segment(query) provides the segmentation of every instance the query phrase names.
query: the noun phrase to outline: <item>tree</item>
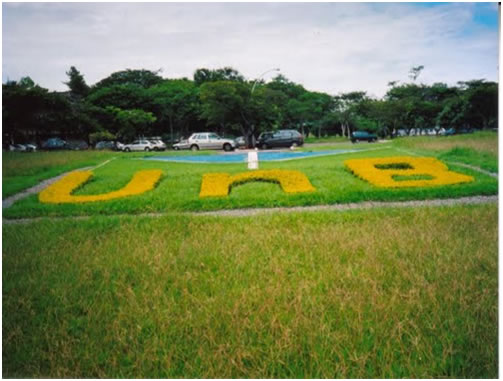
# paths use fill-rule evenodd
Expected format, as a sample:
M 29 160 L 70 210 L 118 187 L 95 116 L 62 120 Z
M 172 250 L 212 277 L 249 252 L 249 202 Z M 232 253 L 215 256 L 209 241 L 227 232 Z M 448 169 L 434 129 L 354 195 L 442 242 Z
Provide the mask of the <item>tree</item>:
M 468 103 L 466 99 L 460 96 L 449 98 L 446 102 L 445 102 L 441 111 L 437 115 L 436 119 L 436 123 L 439 127 L 447 129 L 450 128 L 458 128 L 467 124 L 467 119 L 466 117 L 467 113 Z
M 367 96 L 365 92 L 354 91 L 352 92 L 344 93 L 334 98 L 334 111 L 341 126 L 341 130 L 342 136 L 351 137 L 351 128 L 356 126 L 356 120 L 357 116 L 364 116 L 365 112 Z
M 413 67 L 411 68 L 409 72 L 409 78 L 410 78 L 414 81 L 417 79 L 421 72 L 424 68 L 424 66 L 423 65 L 419 65 L 421 66 Z
M 201 117 L 207 119 L 209 123 L 218 126 L 223 130 L 228 126 L 238 126 L 245 136 L 243 124 L 245 123 L 245 118 L 243 118 L 245 105 L 248 100 L 245 88 L 243 89 L 244 84 L 230 81 L 216 81 L 214 82 L 207 82 L 202 85 L 200 89 L 201 111 Z
M 154 72 L 149 70 L 142 69 L 140 70 L 136 70 L 126 69 L 126 70 L 115 72 L 100 81 L 93 86 L 93 90 L 95 90 L 106 87 L 110 87 L 116 85 L 135 85 L 144 88 L 148 88 L 157 84 L 161 82 L 164 79 L 158 75 L 161 71 L 160 69 Z
M 262 129 L 274 127 L 280 117 L 280 111 L 278 105 L 282 98 L 282 93 L 263 86 L 259 87 L 252 93 L 250 84 L 236 81 L 217 81 L 204 83 L 200 88 L 201 110 L 201 116 L 209 121 L 209 123 L 219 126 L 223 129 L 230 128 L 239 128 L 240 133 L 244 136 L 248 147 L 253 147 L 256 136 Z
M 462 89 L 464 89 L 463 96 L 466 100 L 467 105 L 466 114 L 467 122 L 469 126 L 479 128 L 487 128 L 497 126 L 498 110 L 498 87 L 497 83 L 491 82 L 486 82 L 483 80 L 472 80 L 474 81 L 460 82 Z
M 174 134 L 176 130 L 179 133 L 185 129 L 187 124 L 198 111 L 199 103 L 198 90 L 193 82 L 188 80 L 166 80 L 147 90 L 147 96 L 151 98 L 154 112 L 157 116 L 158 122 L 162 127 L 168 124 L 170 135 L 170 140 L 174 142 Z
M 113 141 L 117 138 L 115 134 L 113 134 L 106 130 L 100 130 L 89 135 L 89 140 L 92 145 L 100 141 Z
M 89 91 L 89 87 L 86 83 L 82 74 L 73 66 L 71 66 L 70 70 L 66 72 L 67 76 L 69 77 L 69 81 L 63 83 L 68 86 L 73 97 L 78 97 L 82 98 L 88 95 Z
M 196 85 L 199 86 L 207 82 L 226 81 L 233 81 L 244 82 L 244 77 L 236 70 L 230 67 L 225 67 L 218 69 L 214 70 L 203 68 L 197 69 L 194 74 L 193 78 Z
M 152 100 L 149 96 L 146 89 L 136 84 L 124 84 L 120 85 L 116 84 L 110 86 L 102 87 L 91 92 L 86 99 L 91 104 L 104 108 L 108 106 L 112 106 L 124 109 L 142 109 L 148 111 L 152 110 Z
M 113 116 L 117 132 L 117 136 L 125 141 L 129 141 L 133 140 L 138 136 L 143 136 L 148 132 L 148 128 L 156 121 L 156 117 L 150 112 L 146 112 L 142 110 L 138 109 L 124 110 L 113 106 L 109 106 L 105 109 Z
M 28 77 L 24 77 L 17 83 L 12 81 L 2 86 L 3 100 L 2 104 L 3 114 L 3 133 L 5 138 L 12 141 L 19 140 L 34 140 L 39 144 L 41 136 L 52 134 L 71 134 L 73 126 L 72 119 L 71 107 L 67 98 L 62 95 L 55 92 L 51 92 L 37 85 Z

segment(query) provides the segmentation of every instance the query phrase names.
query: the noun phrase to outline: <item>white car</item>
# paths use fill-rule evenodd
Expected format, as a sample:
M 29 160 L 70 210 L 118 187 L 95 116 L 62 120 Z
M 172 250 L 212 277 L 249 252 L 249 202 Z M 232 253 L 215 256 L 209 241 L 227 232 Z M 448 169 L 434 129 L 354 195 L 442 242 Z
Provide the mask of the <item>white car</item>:
M 188 149 L 195 151 L 202 149 L 222 149 L 226 151 L 231 151 L 235 149 L 237 145 L 234 140 L 222 138 L 215 133 L 207 132 L 203 132 L 201 133 L 195 133 L 190 136 L 187 140 L 173 145 L 174 150 L 189 148 Z
M 152 148 L 156 151 L 163 151 L 167 148 L 165 143 L 161 140 L 149 140 L 152 144 L 154 148 Z
M 29 144 L 24 144 L 24 145 L 26 149 L 26 151 L 31 152 L 35 152 L 37 150 L 37 146 L 34 144 L 27 143 Z
M 27 150 L 26 146 L 21 144 L 12 144 L 10 145 L 9 146 L 9 151 L 26 152 Z
M 154 147 L 152 143 L 147 140 L 135 140 L 134 142 L 129 144 L 125 144 L 122 149 L 124 152 L 137 151 L 150 151 L 154 150 Z

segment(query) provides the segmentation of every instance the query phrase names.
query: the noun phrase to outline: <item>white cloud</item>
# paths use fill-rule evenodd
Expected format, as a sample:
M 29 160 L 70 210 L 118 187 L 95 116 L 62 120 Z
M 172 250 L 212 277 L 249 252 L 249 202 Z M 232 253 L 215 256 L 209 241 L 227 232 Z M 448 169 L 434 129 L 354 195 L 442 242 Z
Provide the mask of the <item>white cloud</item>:
M 478 26 L 472 21 L 475 5 L 463 3 L 421 8 L 412 4 L 268 3 L 240 4 L 218 3 L 193 4 L 163 3 L 110 3 L 104 4 L 80 3 L 21 4 L 3 3 L 3 80 L 29 75 L 40 85 L 57 90 L 65 89 L 66 72 L 72 64 L 77 67 L 91 85 L 115 71 L 129 68 L 164 69 L 163 75 L 167 77 L 191 77 L 196 68 L 232 66 L 251 79 L 270 68 L 280 67 L 283 74 L 310 89 L 334 94 L 342 91 L 365 90 L 372 94 L 383 95 L 390 80 L 407 80 L 408 69 L 421 63 L 425 68 L 419 79 L 428 83 L 440 81 L 453 84 L 460 80 L 480 78 L 497 81 L 498 47 L 498 30 Z

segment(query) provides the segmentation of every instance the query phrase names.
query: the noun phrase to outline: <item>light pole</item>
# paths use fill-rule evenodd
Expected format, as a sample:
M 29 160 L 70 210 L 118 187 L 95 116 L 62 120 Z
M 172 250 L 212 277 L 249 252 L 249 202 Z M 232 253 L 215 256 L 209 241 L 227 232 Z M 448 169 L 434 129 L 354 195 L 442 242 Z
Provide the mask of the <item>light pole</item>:
M 280 72 L 279 71 L 281 70 L 278 68 L 272 68 L 274 69 L 270 69 L 261 74 L 254 82 L 253 86 L 252 87 L 251 93 L 253 94 L 255 87 L 259 80 L 266 74 L 272 71 Z
M 266 74 L 273 71 L 279 72 L 281 70 L 278 68 L 272 68 L 274 69 L 270 69 L 262 73 L 254 82 L 250 94 L 252 95 L 259 80 Z M 256 147 L 255 146 L 254 125 L 252 125 L 252 131 L 251 140 L 252 138 L 251 146 L 254 147 Z M 249 142 L 247 137 L 246 142 L 249 147 Z

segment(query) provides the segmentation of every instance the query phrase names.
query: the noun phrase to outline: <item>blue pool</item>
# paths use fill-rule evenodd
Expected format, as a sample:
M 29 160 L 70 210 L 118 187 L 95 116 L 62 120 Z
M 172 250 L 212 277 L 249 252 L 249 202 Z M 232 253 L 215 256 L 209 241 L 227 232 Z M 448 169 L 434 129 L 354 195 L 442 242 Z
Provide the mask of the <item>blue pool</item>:
M 156 156 L 145 158 L 143 160 L 166 161 L 171 162 L 194 163 L 238 163 L 247 162 L 248 157 L 248 153 L 226 153 L 224 154 L 204 155 L 182 156 Z M 348 153 L 362 151 L 347 149 L 345 150 L 337 150 L 308 152 L 290 152 L 286 151 L 276 152 L 258 152 L 258 157 L 259 161 L 283 161 L 315 157 Z

